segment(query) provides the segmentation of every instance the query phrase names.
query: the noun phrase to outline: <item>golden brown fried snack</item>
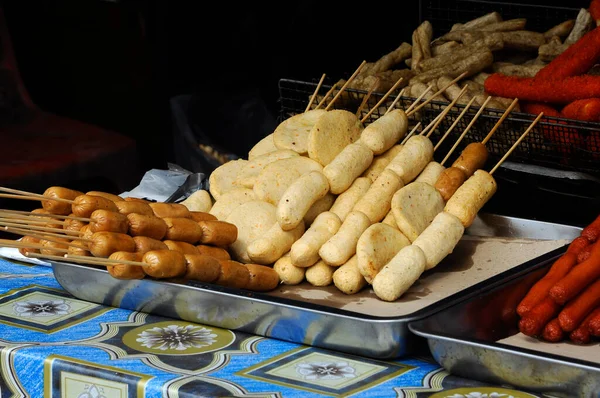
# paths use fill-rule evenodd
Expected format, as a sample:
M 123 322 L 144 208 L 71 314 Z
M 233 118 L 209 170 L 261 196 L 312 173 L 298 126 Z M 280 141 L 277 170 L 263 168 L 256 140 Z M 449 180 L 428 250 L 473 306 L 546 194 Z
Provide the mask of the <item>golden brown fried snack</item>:
M 433 32 L 433 27 L 429 21 L 424 21 L 413 31 L 412 38 L 412 46 L 411 69 L 416 70 L 422 61 L 431 57 L 431 51 L 430 44 L 432 40 Z

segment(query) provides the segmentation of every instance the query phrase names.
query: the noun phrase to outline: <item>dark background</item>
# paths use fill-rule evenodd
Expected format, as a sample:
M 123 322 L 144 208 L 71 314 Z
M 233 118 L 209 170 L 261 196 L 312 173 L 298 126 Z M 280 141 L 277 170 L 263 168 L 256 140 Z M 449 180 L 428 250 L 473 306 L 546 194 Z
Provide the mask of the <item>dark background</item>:
M 205 2 L 174 0 L 170 1 L 36 0 L 3 0 L 2 4 L 21 75 L 34 102 L 44 110 L 107 128 L 136 139 L 139 154 L 138 181 L 146 170 L 154 168 L 164 169 L 177 160 L 170 101 L 174 96 L 189 95 L 191 100 L 185 109 L 189 122 L 224 150 L 244 157 L 257 140 L 270 132 L 279 110 L 278 79 L 317 80 L 324 73 L 335 79 L 349 76 L 363 60 L 374 61 L 411 37 L 423 14 L 435 15 L 434 37 L 457 21 L 465 21 L 484 14 L 479 2 L 462 1 L 461 9 L 444 0 L 426 0 L 421 11 L 418 0 L 353 4 L 340 1 L 254 2 L 212 2 L 209 8 Z M 553 180 L 543 182 L 549 188 L 539 189 L 537 178 L 496 174 L 502 188 L 487 206 L 489 211 L 521 217 L 583 225 L 598 213 L 598 186 L 555 185 Z M 561 9 L 553 9 L 551 16 L 541 8 L 529 16 L 532 23 L 547 28 L 552 27 L 549 17 L 564 21 Z M 590 2 L 578 0 L 565 4 L 537 0 L 526 2 L 528 6 L 546 4 L 572 8 L 587 7 Z M 515 10 L 509 4 L 499 2 L 495 9 L 504 14 Z

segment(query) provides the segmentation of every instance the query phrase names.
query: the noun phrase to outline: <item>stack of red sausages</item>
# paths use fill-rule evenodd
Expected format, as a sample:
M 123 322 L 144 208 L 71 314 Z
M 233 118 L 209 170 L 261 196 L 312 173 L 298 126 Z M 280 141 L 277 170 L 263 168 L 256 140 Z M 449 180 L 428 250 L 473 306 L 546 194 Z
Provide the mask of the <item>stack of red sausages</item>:
M 45 255 L 63 255 L 67 249 L 67 259 L 71 256 L 85 256 L 115 260 L 107 266 L 108 272 L 117 279 L 141 279 L 147 276 L 157 279 L 197 280 L 203 282 L 256 291 L 272 290 L 279 285 L 279 276 L 271 267 L 255 264 L 245 264 L 231 260 L 227 247 L 237 239 L 237 227 L 233 224 L 218 220 L 209 213 L 191 211 L 183 204 L 154 202 L 136 198 L 123 198 L 117 195 L 98 191 L 82 192 L 62 187 L 50 187 L 43 194 L 50 199 L 41 201 L 42 208 L 32 211 L 42 217 L 46 214 L 73 216 L 59 224 L 55 218 L 46 218 L 49 226 L 77 233 L 74 237 L 66 234 L 64 238 L 42 239 L 25 235 L 21 241 L 43 246 L 43 249 L 29 248 L 19 249 L 23 256 L 33 252 Z M 118 261 L 143 262 L 144 266 L 132 265 Z M 51 199 L 69 199 L 72 203 Z
M 600 340 L 600 215 L 593 222 L 583 229 L 580 236 L 572 241 L 567 250 L 560 258 L 556 260 L 545 275 L 531 287 L 526 295 L 517 306 L 517 313 L 521 318 L 519 322 L 519 330 L 526 335 L 539 338 L 546 341 L 553 342 L 569 340 L 577 344 L 585 344 Z

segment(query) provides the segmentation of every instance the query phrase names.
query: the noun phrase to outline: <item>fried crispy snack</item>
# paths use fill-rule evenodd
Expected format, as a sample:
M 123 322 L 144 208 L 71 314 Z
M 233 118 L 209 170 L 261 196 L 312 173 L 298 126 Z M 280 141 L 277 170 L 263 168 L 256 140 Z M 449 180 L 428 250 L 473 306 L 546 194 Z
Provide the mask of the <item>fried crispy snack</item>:
M 474 75 L 491 66 L 493 62 L 493 53 L 486 49 L 475 53 L 470 56 L 443 67 L 433 69 L 422 73 L 412 78 L 410 82 L 421 82 L 425 83 L 430 81 L 439 79 L 440 76 L 446 75 L 455 78 L 467 71 L 466 77 Z
M 433 27 L 429 21 L 424 21 L 414 31 L 412 35 L 412 47 L 411 70 L 417 70 L 418 65 L 425 59 L 431 58 L 431 50 L 430 45 L 433 35 Z
M 513 19 L 489 24 L 481 27 L 478 30 L 489 32 L 500 32 L 509 31 L 524 30 L 527 20 L 524 18 Z
M 549 62 L 565 51 L 569 46 L 568 44 L 563 44 L 557 36 L 554 36 L 548 43 L 543 45 L 538 48 L 538 58 L 545 62 Z
M 544 33 L 545 39 L 550 39 L 555 36 L 562 37 L 569 35 L 573 28 L 575 24 L 575 20 L 571 19 L 563 22 L 551 28 Z
M 415 74 L 414 72 L 408 69 L 398 69 L 396 70 L 390 70 L 377 73 L 373 75 L 363 76 L 359 76 L 350 83 L 349 87 L 359 90 L 368 91 L 374 87 L 373 92 L 387 92 L 402 76 L 403 80 L 397 87 L 400 89 L 406 86 L 410 80 Z
M 588 32 L 592 30 L 596 25 L 595 21 L 588 10 L 583 7 L 578 14 L 576 18 L 575 23 L 571 31 L 568 36 L 565 40 L 564 43 L 569 45 L 574 43 L 580 39 L 584 35 Z
M 383 56 L 380 59 L 373 63 L 368 63 L 364 65 L 357 77 L 372 75 L 381 72 L 387 71 L 408 58 L 412 55 L 412 47 L 410 43 L 403 42 L 398 48 Z
M 455 100 L 459 96 L 461 91 L 461 87 L 457 83 L 453 83 L 448 86 L 444 92 L 444 95 L 451 101 Z M 453 78 L 446 75 L 440 77 L 437 81 L 438 87 L 444 87 L 452 82 Z M 472 94 L 467 90 L 458 100 L 457 103 L 466 105 L 472 98 Z
M 520 31 L 500 32 L 505 48 L 523 51 L 537 51 L 539 47 L 546 43 L 546 39 L 542 33 L 523 30 Z
M 542 69 L 545 65 L 544 64 L 526 65 L 519 65 L 510 63 L 502 62 L 495 62 L 492 66 L 492 72 L 500 73 L 511 76 L 528 77 L 532 77 L 536 75 L 538 71 Z
M 478 29 L 484 26 L 494 23 L 500 22 L 503 20 L 501 15 L 497 12 L 492 12 L 487 14 L 467 22 L 463 24 L 457 23 L 452 26 L 451 31 L 462 30 L 471 30 Z
M 457 49 L 460 45 L 461 44 L 455 41 L 449 41 L 447 42 L 438 44 L 440 45 L 431 46 L 431 52 L 433 57 L 450 52 L 455 51 L 453 50 Z
M 504 43 L 500 34 L 491 34 L 480 37 L 482 38 L 469 45 L 461 45 L 450 52 L 444 53 L 421 62 L 417 70 L 421 72 L 445 66 L 453 63 L 458 60 L 466 58 L 470 56 L 474 53 L 483 50 L 495 51 L 504 48 Z M 459 36 L 469 32 L 458 32 L 455 35 Z

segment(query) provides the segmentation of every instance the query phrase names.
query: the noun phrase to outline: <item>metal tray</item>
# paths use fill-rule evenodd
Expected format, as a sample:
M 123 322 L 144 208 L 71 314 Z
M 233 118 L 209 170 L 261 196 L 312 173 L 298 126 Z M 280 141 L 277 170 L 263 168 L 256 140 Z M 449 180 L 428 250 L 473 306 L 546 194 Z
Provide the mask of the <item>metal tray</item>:
M 433 314 L 464 298 L 485 288 L 481 282 L 538 256 L 563 246 L 580 233 L 580 228 L 525 219 L 481 214 L 468 230 L 451 255 L 445 258 L 435 269 L 424 274 L 416 284 L 395 303 L 380 301 L 369 287 L 354 295 L 345 295 L 333 286 L 322 288 L 305 283 L 294 286 L 281 285 L 277 290 L 265 294 L 190 281 L 185 284 L 147 279 L 126 281 L 112 278 L 104 268 L 53 261 L 54 275 L 63 288 L 77 298 L 101 304 L 156 314 L 219 327 L 375 358 L 395 358 L 412 352 L 423 339 L 417 338 L 408 330 L 408 323 Z
M 451 373 L 473 379 L 500 384 L 508 384 L 521 389 L 562 397 L 600 397 L 600 348 L 599 344 L 578 345 L 568 342 L 554 343 L 544 342 L 524 335 L 518 331 L 518 317 L 515 312 L 517 304 L 532 284 L 544 275 L 554 260 L 564 253 L 565 247 L 541 256 L 525 265 L 504 273 L 488 284 L 488 288 L 476 295 L 461 301 L 429 317 L 410 323 L 409 328 L 415 334 L 426 339 L 433 356 L 438 363 Z

